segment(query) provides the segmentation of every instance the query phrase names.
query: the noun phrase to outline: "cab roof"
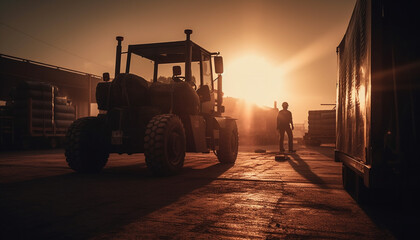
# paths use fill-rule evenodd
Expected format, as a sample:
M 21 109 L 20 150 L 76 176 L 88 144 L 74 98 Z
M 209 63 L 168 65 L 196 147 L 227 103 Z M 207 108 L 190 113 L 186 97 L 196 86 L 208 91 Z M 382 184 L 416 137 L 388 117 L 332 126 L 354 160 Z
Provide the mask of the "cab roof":
M 133 53 L 142 57 L 149 59 L 158 63 L 174 63 L 185 62 L 186 58 L 186 47 L 187 41 L 175 41 L 177 42 L 172 42 L 156 43 L 148 44 L 128 45 L 128 53 Z M 192 61 L 201 61 L 201 53 L 210 57 L 211 53 L 198 45 L 191 41 L 190 41 L 192 48 Z

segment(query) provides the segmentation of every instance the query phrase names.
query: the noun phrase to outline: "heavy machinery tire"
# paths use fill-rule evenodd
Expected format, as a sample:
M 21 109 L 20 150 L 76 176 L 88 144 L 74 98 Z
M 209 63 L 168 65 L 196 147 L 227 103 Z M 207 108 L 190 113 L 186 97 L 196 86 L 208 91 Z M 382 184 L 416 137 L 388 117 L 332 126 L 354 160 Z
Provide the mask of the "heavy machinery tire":
M 32 126 L 35 127 L 42 127 L 51 128 L 52 126 L 52 119 L 50 118 L 32 118 Z
M 107 136 L 105 134 L 103 130 L 103 125 L 101 120 L 95 117 L 85 117 L 77 120 L 72 123 L 69 128 L 66 135 L 65 154 L 68 165 L 77 172 L 90 173 L 95 172 L 99 172 L 106 164 L 109 156 Z
M 74 121 L 75 119 L 75 114 L 73 113 L 67 113 L 55 112 L 54 116 L 55 120 L 69 120 Z
M 51 90 L 47 91 L 37 90 L 24 89 L 22 90 L 17 90 L 15 98 L 20 100 L 25 99 L 31 98 L 37 100 L 41 101 L 48 100 L 52 98 L 52 94 Z
M 56 127 L 59 128 L 66 128 L 66 129 L 70 127 L 73 122 L 72 120 L 56 120 L 55 123 L 56 123 Z
M 183 166 L 186 149 L 186 139 L 184 127 L 179 117 L 173 114 L 163 114 L 155 116 L 151 119 L 146 127 L 144 142 L 145 157 L 147 166 L 155 175 L 162 176 L 176 174 Z
M 342 166 L 342 180 L 343 188 L 348 191 L 349 191 L 350 186 L 349 183 L 352 180 L 349 180 L 350 177 L 349 176 L 350 174 L 349 173 L 350 169 L 344 164 Z
M 67 97 L 55 97 L 54 102 L 55 105 L 67 105 L 68 102 Z
M 64 105 L 56 105 L 54 109 L 55 109 L 55 112 L 60 113 L 70 113 L 74 114 L 75 112 L 75 108 L 74 106 Z
M 342 168 L 342 175 L 343 187 L 353 198 L 356 202 L 360 204 L 367 203 L 369 202 L 369 189 L 365 187 L 363 182 L 363 178 L 356 173 L 351 169 L 343 163 Z
M 47 100 L 38 100 L 32 99 L 32 108 L 41 109 L 52 109 L 52 102 Z M 23 100 L 17 99 L 18 100 L 14 100 L 13 107 L 16 109 L 27 109 L 29 105 L 29 100 L 27 99 Z
M 238 131 L 237 127 L 236 122 L 232 120 L 233 121 L 228 121 L 225 127 L 220 129 L 219 150 L 215 151 L 218 159 L 220 163 L 224 163 L 231 164 L 235 163 L 237 157 L 238 151 L 239 140 L 238 135 Z
M 358 204 L 368 204 L 370 200 L 369 195 L 369 190 L 364 184 L 363 178 L 360 176 L 356 174 L 355 185 L 355 189 L 354 198 Z

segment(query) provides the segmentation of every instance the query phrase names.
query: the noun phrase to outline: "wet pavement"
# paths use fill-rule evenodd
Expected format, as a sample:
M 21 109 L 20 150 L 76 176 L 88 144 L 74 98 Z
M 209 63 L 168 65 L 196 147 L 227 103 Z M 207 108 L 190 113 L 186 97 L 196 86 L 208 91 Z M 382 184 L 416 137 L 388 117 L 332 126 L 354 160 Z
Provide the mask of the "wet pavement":
M 394 239 L 389 230 L 373 221 L 371 216 L 367 215 L 343 189 L 341 183 L 341 163 L 333 162 L 333 147 L 308 148 L 299 145 L 296 154 L 290 155 L 287 160 L 275 161 L 275 147 L 259 146 L 255 147 L 242 147 L 235 165 L 220 165 L 213 154 L 187 154 L 184 168 L 180 175 L 162 178 L 153 177 L 146 167 L 142 153 L 130 156 L 112 154 L 106 168 L 99 174 L 77 174 L 67 167 L 62 150 L 31 151 L 19 153 L 0 153 L 0 239 L 172 239 Z M 253 153 L 258 148 L 266 149 L 267 153 Z

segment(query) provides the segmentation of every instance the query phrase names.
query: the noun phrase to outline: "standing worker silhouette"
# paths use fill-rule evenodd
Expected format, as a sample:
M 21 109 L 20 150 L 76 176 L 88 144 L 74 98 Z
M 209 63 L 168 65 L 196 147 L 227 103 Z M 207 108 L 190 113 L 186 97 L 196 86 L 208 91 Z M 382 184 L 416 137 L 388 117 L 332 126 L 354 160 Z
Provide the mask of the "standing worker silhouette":
M 279 132 L 280 136 L 279 146 L 280 148 L 280 152 L 284 152 L 284 144 L 283 146 L 284 140 L 284 133 L 286 132 L 288 136 L 288 149 L 290 153 L 295 152 L 295 150 L 293 150 L 293 135 L 292 131 L 294 128 L 291 112 L 287 110 L 289 106 L 287 102 L 283 102 L 282 105 L 283 109 L 278 113 L 277 120 L 277 128 Z M 291 129 L 290 127 L 291 124 Z

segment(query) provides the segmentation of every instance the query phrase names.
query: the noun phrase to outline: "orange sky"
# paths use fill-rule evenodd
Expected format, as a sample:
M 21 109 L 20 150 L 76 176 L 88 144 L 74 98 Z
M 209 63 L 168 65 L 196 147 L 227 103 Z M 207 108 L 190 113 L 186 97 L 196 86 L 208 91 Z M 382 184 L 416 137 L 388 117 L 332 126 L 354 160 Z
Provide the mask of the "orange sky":
M 39 61 L 100 75 L 103 71 L 114 72 L 116 35 L 125 36 L 124 47 L 129 44 L 184 40 L 184 28 L 194 29 L 192 40 L 210 51 L 221 51 L 225 64 L 224 91 L 226 96 L 245 98 L 249 101 L 271 106 L 275 100 L 279 102 L 288 101 L 295 121 L 303 123 L 307 118 L 307 111 L 311 109 L 326 109 L 320 103 L 335 103 L 336 59 L 335 49 L 344 34 L 356 0 L 274 0 L 232 1 L 228 0 L 194 1 L 179 0 L 131 1 L 110 1 L 102 0 L 80 1 L 14 0 L 16 1 L 0 1 L 0 53 Z

